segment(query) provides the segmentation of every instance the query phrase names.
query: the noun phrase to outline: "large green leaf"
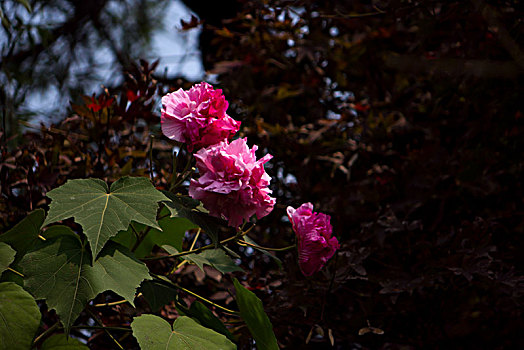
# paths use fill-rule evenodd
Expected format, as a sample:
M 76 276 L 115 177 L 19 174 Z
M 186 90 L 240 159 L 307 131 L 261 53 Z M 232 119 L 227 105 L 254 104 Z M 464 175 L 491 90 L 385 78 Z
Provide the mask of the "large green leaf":
M 52 237 L 38 244 L 35 249 L 24 256 L 21 263 L 24 267 L 26 289 L 37 299 L 45 299 L 49 308 L 56 310 L 67 332 L 89 300 L 93 299 L 96 295 L 107 290 L 111 290 L 122 296 L 132 304 L 136 289 L 144 279 L 150 279 L 147 268 L 144 264 L 137 260 L 123 247 L 111 241 L 102 251 L 98 260 L 91 266 L 91 255 L 87 248 L 69 228 L 64 226 L 53 226 L 54 233 Z
M 148 179 L 139 177 L 123 177 L 112 184 L 110 190 L 105 182 L 98 179 L 85 179 L 69 180 L 63 185 L 49 192 L 47 196 L 52 199 L 49 212 L 44 225 L 72 217 L 81 225 L 89 241 L 94 260 L 110 237 L 114 236 L 121 230 L 126 230 L 132 220 L 154 228 L 160 229 L 157 224 L 156 217 L 159 202 L 167 199 L 162 193 L 155 189 Z
M 128 249 L 116 243 L 110 242 L 103 249 L 99 257 L 95 262 L 89 275 L 90 280 L 96 281 L 96 284 L 101 286 L 100 289 L 102 291 L 111 290 L 123 297 L 134 306 L 134 301 L 136 290 L 143 280 L 147 280 L 151 279 L 147 266 L 138 260 L 130 253 Z
M 150 255 L 153 248 L 156 245 L 160 247 L 165 244 L 170 245 L 178 249 L 182 249 L 182 244 L 186 231 L 198 227 L 187 219 L 180 217 L 165 217 L 157 222 L 162 230 L 151 228 L 143 241 L 139 244 L 134 253 L 137 258 L 142 258 Z M 136 241 L 136 236 L 132 229 L 138 232 L 144 232 L 146 228 L 144 224 L 132 223 L 127 231 L 121 231 L 114 237 L 111 239 L 129 248 L 133 247 Z M 162 216 L 169 215 L 169 210 L 164 206 L 159 215 Z
M 233 336 L 222 322 L 201 302 L 195 300 L 191 305 L 191 307 L 189 308 L 181 303 L 177 303 L 177 309 L 180 314 L 189 316 L 197 320 L 200 324 L 217 332 L 226 336 L 229 340 L 235 341 Z
M 178 291 L 164 283 L 160 283 L 156 281 L 144 281 L 142 284 L 140 289 L 144 297 L 148 302 L 153 312 L 158 312 L 163 306 L 169 303 L 175 299 L 178 293 Z
M 0 243 L 0 274 L 8 268 L 10 264 L 14 261 L 16 253 L 16 251 L 11 248 L 8 244 L 1 242 Z
M 12 268 L 19 272 L 23 272 L 23 270 L 19 263 L 24 254 L 37 242 L 39 241 L 40 228 L 45 218 L 45 213 L 43 209 L 38 209 L 33 211 L 10 230 L 5 233 L 0 235 L 0 241 L 9 244 L 16 252 L 15 260 L 11 265 Z M 11 281 L 23 286 L 23 278 L 20 276 L 8 270 L 3 273 L 1 277 L 1 281 Z
M 26 350 L 31 348 L 33 338 L 39 326 L 41 316 L 40 311 L 35 301 L 32 296 L 15 283 L 9 282 L 0 283 L 0 349 L 19 350 Z
M 43 209 L 38 209 L 32 212 L 10 230 L 0 236 L 0 241 L 9 244 L 17 253 L 17 259 L 21 257 L 38 239 L 38 235 L 40 234 L 40 227 L 41 227 L 45 217 L 45 213 Z
M 202 207 L 200 202 L 191 198 L 174 194 L 169 192 L 163 191 L 163 192 L 170 200 L 163 202 L 171 212 L 171 217 L 184 217 L 200 227 L 212 240 L 216 244 L 218 244 L 219 233 L 224 223 L 225 222 L 210 216 L 204 208 Z
M 223 335 L 202 326 L 189 317 L 181 316 L 177 318 L 171 327 L 168 322 L 157 316 L 151 315 L 143 315 L 134 319 L 131 325 L 133 330 L 133 334 L 137 339 L 142 350 L 219 350 L 236 349 L 235 345 Z
M 55 334 L 44 341 L 44 342 L 40 348 L 40 350 L 89 350 L 89 348 L 78 340 L 67 336 L 66 334 Z
M 264 311 L 261 300 L 253 293 L 241 285 L 237 279 L 234 279 L 234 284 L 236 291 L 236 300 L 240 311 L 240 315 L 247 325 L 256 342 L 257 349 L 262 350 L 268 350 L 279 349 L 276 338 L 273 331 L 272 325 L 268 317 Z
M 219 248 L 220 249 L 210 249 L 202 251 L 204 252 L 189 254 L 182 257 L 194 263 L 202 270 L 204 265 L 208 265 L 213 267 L 219 271 L 223 273 L 238 271 L 243 271 L 223 250 Z M 169 246 L 165 245 L 161 247 L 171 254 L 176 254 L 180 251 Z

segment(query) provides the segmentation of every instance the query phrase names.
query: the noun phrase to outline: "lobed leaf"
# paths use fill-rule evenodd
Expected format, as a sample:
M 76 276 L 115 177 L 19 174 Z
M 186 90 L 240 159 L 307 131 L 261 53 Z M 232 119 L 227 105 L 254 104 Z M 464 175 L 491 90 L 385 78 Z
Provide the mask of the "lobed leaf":
M 139 223 L 161 230 L 156 221 L 158 202 L 168 199 L 156 189 L 147 178 L 135 177 L 123 177 L 113 183 L 109 189 L 106 183 L 98 179 L 85 179 L 69 180 L 63 185 L 49 192 L 47 196 L 52 199 L 48 215 L 43 225 L 47 225 L 54 222 L 72 217 L 81 225 L 91 246 L 93 260 L 98 255 L 108 240 L 122 230 L 126 230 L 132 220 Z
M 37 245 L 34 250 L 25 255 L 21 262 L 24 266 L 25 282 L 26 289 L 37 299 L 45 299 L 49 309 L 55 309 L 67 332 L 83 309 L 88 301 L 92 299 L 98 294 L 107 290 L 112 290 L 123 297 L 132 304 L 136 289 L 144 279 L 150 279 L 147 267 L 142 263 L 134 258 L 124 247 L 112 242 L 103 249 L 98 260 L 91 266 L 91 255 L 87 248 L 69 228 L 64 226 L 53 226 L 53 237 Z
M 44 341 L 39 350 L 89 350 L 89 348 L 78 340 L 70 337 L 65 334 L 55 334 Z
M 168 322 L 157 316 L 151 315 L 142 315 L 134 319 L 131 325 L 133 330 L 133 334 L 137 340 L 142 350 L 176 350 L 221 350 L 236 349 L 235 345 L 223 335 L 204 327 L 188 317 L 181 316 L 176 319 L 171 327 Z

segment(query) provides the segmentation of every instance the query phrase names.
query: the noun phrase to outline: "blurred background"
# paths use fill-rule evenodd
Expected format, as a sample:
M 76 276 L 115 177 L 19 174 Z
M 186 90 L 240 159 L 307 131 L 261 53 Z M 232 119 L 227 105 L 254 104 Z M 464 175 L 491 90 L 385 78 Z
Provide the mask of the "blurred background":
M 284 208 L 311 201 L 317 210 L 331 215 L 335 233 L 342 246 L 338 254 L 323 271 L 306 280 L 297 268 L 295 251 L 276 253 L 278 260 L 239 248 L 248 283 L 263 301 L 281 346 L 290 349 L 418 349 L 422 348 L 493 349 L 523 349 L 523 306 L 524 150 L 524 15 L 521 1 L 472 0 L 468 1 L 399 0 L 341 1 L 156 1 L 140 0 L 102 1 L 0 1 L 2 12 L 0 90 L 2 112 L 1 209 L 0 228 L 7 229 L 33 209 L 47 206 L 46 192 L 71 178 L 99 177 L 111 181 L 123 175 L 148 176 L 151 166 L 156 187 L 165 188 L 173 171 L 171 161 L 174 144 L 160 134 L 160 98 L 164 93 L 205 80 L 222 89 L 230 105 L 228 113 L 243 124 L 239 135 L 260 146 L 258 156 L 269 152 L 274 158 L 267 166 L 277 204 L 272 214 L 259 221 L 252 236 L 262 246 L 283 247 L 294 241 Z M 200 292 L 222 303 L 228 302 L 229 280 L 202 279 L 190 269 L 176 278 L 199 287 Z M 111 321 L 125 323 L 134 315 L 116 312 Z M 103 334 L 98 338 L 86 338 L 92 348 L 103 348 Z M 246 336 L 238 341 L 241 349 L 252 348 Z M 168 306 L 161 313 L 168 318 L 174 315 Z

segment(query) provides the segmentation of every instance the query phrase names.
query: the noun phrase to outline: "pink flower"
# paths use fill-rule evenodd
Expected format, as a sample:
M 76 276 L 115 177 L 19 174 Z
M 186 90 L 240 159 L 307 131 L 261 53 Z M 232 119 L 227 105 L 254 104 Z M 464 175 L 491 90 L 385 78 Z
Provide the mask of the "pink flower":
M 264 164 L 273 157 L 268 154 L 257 161 L 255 154 L 258 146 L 253 146 L 250 151 L 245 138 L 235 140 L 230 143 L 226 140 L 212 146 L 202 149 L 195 154 L 196 164 L 200 174 L 198 180 L 192 179 L 190 184 L 189 191 L 190 196 L 202 202 L 211 215 L 228 220 L 229 226 L 238 227 L 244 220 L 248 220 L 254 214 L 260 219 L 271 212 L 276 200 L 268 195 L 272 192 L 268 187 L 271 179 L 264 169 Z
M 330 223 L 330 216 L 322 213 L 313 212 L 313 205 L 310 203 L 304 203 L 296 210 L 290 206 L 287 209 L 287 213 L 298 240 L 299 265 L 304 275 L 310 276 L 321 269 L 340 247 L 337 239 L 332 236 L 332 226 Z
M 162 104 L 161 125 L 163 134 L 170 139 L 186 143 L 190 152 L 196 149 L 213 145 L 225 139 L 229 139 L 239 130 L 240 122 L 233 119 L 226 112 L 228 104 L 220 89 L 214 90 L 212 86 L 205 82 L 193 86 L 187 91 L 180 89 L 172 93 L 165 95 L 162 99 Z

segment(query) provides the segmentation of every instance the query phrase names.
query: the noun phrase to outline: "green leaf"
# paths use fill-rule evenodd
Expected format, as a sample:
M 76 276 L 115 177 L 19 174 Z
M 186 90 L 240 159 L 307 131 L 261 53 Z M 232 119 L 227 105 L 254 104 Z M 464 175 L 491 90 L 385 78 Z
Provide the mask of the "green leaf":
M 38 241 L 38 236 L 40 233 L 40 227 L 41 227 L 45 217 L 45 213 L 43 209 L 38 209 L 32 212 L 10 230 L 0 236 L 0 241 L 9 244 L 17 253 L 17 260 L 23 256 L 34 243 Z
M 184 257 L 193 262 L 203 270 L 203 265 L 206 264 L 211 266 L 223 273 L 238 271 L 244 271 L 240 267 L 236 265 L 234 261 L 221 249 L 213 249 L 211 250 L 206 250 L 198 254 L 190 254 Z
M 182 316 L 177 318 L 171 327 L 168 322 L 157 316 L 151 315 L 142 315 L 134 319 L 131 325 L 133 330 L 133 334 L 137 340 L 142 350 L 167 350 L 171 349 L 192 350 L 219 350 L 236 349 L 235 345 L 223 335 L 202 326 L 195 321 L 188 317 Z
M 44 341 L 44 342 L 40 348 L 40 350 L 89 350 L 89 348 L 78 340 L 67 336 L 66 334 L 55 334 Z
M 203 326 L 211 329 L 219 333 L 224 335 L 232 341 L 236 341 L 233 336 L 222 322 L 201 302 L 195 300 L 191 305 L 190 309 L 179 303 L 177 305 L 177 310 L 182 313 L 191 317 L 195 319 Z
M 144 281 L 141 286 L 141 291 L 144 297 L 148 302 L 153 312 L 157 312 L 165 305 L 176 299 L 177 294 L 177 290 L 165 284 L 154 281 Z
M 26 350 L 31 348 L 33 338 L 39 326 L 41 316 L 40 311 L 33 297 L 18 285 L 12 282 L 0 283 L 0 349 L 19 350 Z
M 23 268 L 18 264 L 23 256 L 35 243 L 39 241 L 40 227 L 41 227 L 45 217 L 45 213 L 43 209 L 38 209 L 32 212 L 6 233 L 0 235 L 0 241 L 9 244 L 16 252 L 16 256 L 14 261 L 11 265 L 12 268 L 19 272 L 23 272 Z M 23 286 L 23 278 L 20 276 L 8 270 L 3 273 L 1 277 L 1 281 L 11 281 Z
M 178 249 L 182 249 L 182 244 L 186 231 L 198 227 L 187 219 L 179 217 L 166 217 L 158 221 L 158 223 L 162 231 L 155 229 L 150 229 L 146 237 L 139 245 L 134 252 L 135 256 L 139 259 L 150 255 L 155 245 L 160 247 L 165 244 L 170 245 Z M 133 247 L 136 241 L 136 237 L 130 225 L 127 231 L 121 231 L 114 237 L 111 239 L 129 248 Z M 146 228 L 146 226 L 142 224 L 132 223 L 134 229 L 138 232 L 143 232 Z M 169 211 L 165 206 L 159 214 L 160 216 L 169 215 Z
M 11 248 L 8 244 L 1 242 L 0 243 L 0 274 L 8 268 L 10 264 L 14 261 L 16 253 L 16 251 Z
M 45 299 L 50 309 L 55 309 L 67 332 L 89 300 L 93 299 L 96 295 L 107 290 L 112 290 L 125 298 L 132 304 L 136 289 L 143 279 L 150 279 L 147 267 L 142 263 L 134 258 L 125 248 L 113 242 L 108 243 L 102 251 L 98 260 L 91 266 L 91 255 L 87 248 L 69 228 L 64 226 L 53 226 L 55 232 L 52 237 L 37 245 L 34 250 L 25 255 L 21 263 L 24 267 L 26 289 L 37 299 Z
M 163 191 L 163 192 L 170 200 L 163 202 L 171 212 L 171 217 L 184 217 L 197 225 L 212 239 L 213 243 L 218 244 L 218 237 L 223 223 L 224 222 L 216 218 L 210 216 L 201 205 L 200 202 L 191 198 L 174 194 L 169 192 Z
M 240 267 L 236 265 L 234 261 L 221 249 L 209 249 L 199 253 L 195 253 L 186 255 L 181 257 L 195 263 L 203 272 L 203 266 L 208 265 L 213 267 L 219 271 L 225 273 L 237 271 L 244 271 Z M 168 254 L 176 254 L 180 251 L 169 246 L 165 245 L 161 247 L 170 253 Z
M 132 220 L 154 228 L 160 229 L 157 224 L 156 217 L 159 202 L 167 199 L 162 193 L 155 189 L 148 179 L 139 177 L 123 177 L 112 184 L 110 190 L 105 182 L 98 179 L 85 179 L 69 180 L 63 185 L 51 191 L 47 194 L 52 200 L 47 218 L 44 222 L 44 226 L 54 222 L 72 217 L 81 225 L 89 241 L 94 260 L 110 237 L 114 236 L 121 230 L 126 230 Z
M 89 276 L 91 280 L 96 282 L 96 285 L 100 285 L 100 291 L 111 290 L 123 297 L 134 306 L 134 301 L 136 290 L 143 280 L 147 280 L 151 279 L 147 266 L 138 260 L 130 253 L 128 249 L 116 243 L 110 242 L 105 246 L 100 255 L 93 265 L 92 270 Z
M 257 349 L 264 350 L 268 350 L 279 349 L 276 338 L 273 331 L 272 325 L 268 317 L 264 311 L 261 300 L 253 293 L 241 285 L 237 279 L 234 279 L 234 284 L 236 291 L 236 299 L 240 312 L 241 317 L 246 323 L 252 335 L 256 342 Z

